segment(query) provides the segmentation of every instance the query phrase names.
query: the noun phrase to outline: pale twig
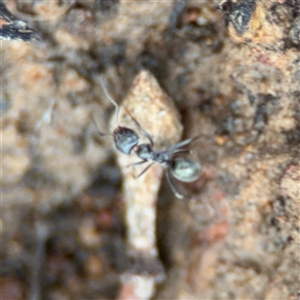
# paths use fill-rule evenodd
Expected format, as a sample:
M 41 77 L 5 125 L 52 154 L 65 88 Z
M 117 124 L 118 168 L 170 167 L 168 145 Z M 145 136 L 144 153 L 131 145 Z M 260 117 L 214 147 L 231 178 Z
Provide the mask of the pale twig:
M 129 168 L 127 166 L 135 162 L 137 157 L 134 154 L 130 155 L 125 155 L 117 151 L 117 160 L 123 176 L 123 186 L 125 209 L 125 220 L 127 227 L 127 239 L 128 253 L 133 262 L 132 266 L 122 275 L 121 280 L 122 284 L 119 299 L 125 300 L 134 299 L 149 299 L 154 295 L 157 282 L 162 280 L 164 276 L 163 268 L 158 256 L 156 237 L 156 207 L 157 197 L 163 174 L 163 168 L 159 163 L 154 163 L 142 176 L 138 176 L 142 170 L 143 166 L 136 165 Z M 157 148 L 165 148 L 178 142 L 182 131 L 182 126 L 180 123 L 178 114 L 172 102 L 169 98 L 162 90 L 153 75 L 143 70 L 135 79 L 133 85 L 128 94 L 120 106 L 120 114 L 117 121 L 129 128 L 134 128 L 138 127 L 141 135 L 148 139 L 147 135 L 151 136 Z M 111 133 L 115 129 L 116 124 L 113 118 L 111 125 Z M 137 122 L 143 126 L 137 126 Z M 128 119 L 128 112 L 130 116 Z

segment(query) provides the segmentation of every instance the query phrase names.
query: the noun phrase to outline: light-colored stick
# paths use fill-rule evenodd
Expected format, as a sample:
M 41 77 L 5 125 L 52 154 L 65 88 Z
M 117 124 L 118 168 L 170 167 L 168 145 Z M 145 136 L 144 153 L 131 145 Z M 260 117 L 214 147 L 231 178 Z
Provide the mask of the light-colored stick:
M 157 197 L 164 171 L 161 165 L 156 163 L 141 176 L 137 178 L 140 173 L 145 167 L 144 165 L 139 166 L 127 167 L 128 165 L 140 160 L 134 153 L 128 156 L 120 153 L 116 150 L 117 160 L 120 167 L 123 178 L 123 188 L 125 207 L 125 216 L 127 228 L 127 238 L 128 252 L 134 262 L 132 269 L 122 276 L 122 287 L 119 299 L 149 299 L 154 294 L 156 281 L 163 279 L 163 269 L 158 257 L 158 252 L 156 246 L 155 226 L 156 222 L 156 207 Z M 135 123 L 126 111 L 128 111 L 151 136 L 153 138 L 155 150 L 159 150 L 166 149 L 177 143 L 180 138 L 182 131 L 182 127 L 178 113 L 173 103 L 167 95 L 162 90 L 154 76 L 147 71 L 141 71 L 135 79 L 131 88 L 128 94 L 120 106 L 119 117 L 119 125 L 128 127 L 136 131 L 141 136 L 141 142 L 149 142 Z M 116 125 L 113 117 L 111 124 L 111 133 Z

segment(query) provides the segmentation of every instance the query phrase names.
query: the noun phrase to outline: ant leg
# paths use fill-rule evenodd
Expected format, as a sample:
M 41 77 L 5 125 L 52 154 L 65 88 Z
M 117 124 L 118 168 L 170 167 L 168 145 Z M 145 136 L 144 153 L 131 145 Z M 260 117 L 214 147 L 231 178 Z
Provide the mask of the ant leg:
M 183 153 L 187 153 L 191 154 L 192 152 L 192 150 L 186 149 L 178 149 L 174 151 L 173 154 Z
M 147 160 L 143 160 L 141 161 L 127 165 L 126 167 L 129 167 L 139 165 L 147 162 Z M 136 178 L 138 178 L 144 174 L 155 162 L 153 162 L 147 166 Z
M 177 150 L 175 149 L 179 149 L 189 144 L 200 137 L 200 135 L 197 136 L 193 138 L 187 139 L 174 145 L 169 148 L 169 150 L 172 154 L 173 153 Z
M 148 169 L 149 171 L 149 168 L 156 162 L 153 162 L 147 166 L 136 178 L 138 178 L 144 174 Z
M 179 149 L 191 143 L 194 140 L 191 138 L 186 140 L 185 140 L 170 147 L 170 150 L 173 151 L 171 152 L 176 151 L 176 149 Z
M 136 119 L 131 115 L 129 111 L 125 108 L 125 109 L 127 113 L 131 118 L 139 129 L 140 129 L 142 133 L 150 142 L 151 147 L 153 147 L 154 143 L 152 138 L 150 134 L 144 129 L 142 127 Z
M 107 87 L 107 83 L 104 75 L 102 75 L 101 78 L 101 84 L 106 97 L 110 100 L 111 103 L 115 106 L 116 110 L 116 123 L 118 126 L 119 114 L 120 108 L 116 101 L 114 100 L 108 92 Z
M 126 166 L 126 168 L 129 167 L 139 165 L 144 163 L 148 161 L 147 160 L 143 160 L 138 162 L 132 163 Z
M 176 197 L 181 199 L 185 198 L 182 194 L 178 192 L 173 183 L 171 179 L 170 174 L 169 168 L 168 167 L 166 174 L 167 172 L 167 179 L 172 190 Z

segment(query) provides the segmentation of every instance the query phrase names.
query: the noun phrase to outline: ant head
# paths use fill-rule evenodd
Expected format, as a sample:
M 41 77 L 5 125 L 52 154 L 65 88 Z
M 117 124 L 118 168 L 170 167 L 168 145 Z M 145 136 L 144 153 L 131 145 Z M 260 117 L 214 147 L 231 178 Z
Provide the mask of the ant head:
M 170 166 L 170 170 L 172 175 L 177 179 L 180 181 L 185 182 L 192 182 L 199 178 L 202 172 L 202 169 L 200 164 L 189 159 L 185 157 L 176 157 L 172 162 Z
M 113 132 L 114 141 L 117 149 L 124 154 L 129 155 L 134 147 L 138 144 L 139 141 L 139 137 L 136 132 L 129 128 L 125 127 L 118 126 Z

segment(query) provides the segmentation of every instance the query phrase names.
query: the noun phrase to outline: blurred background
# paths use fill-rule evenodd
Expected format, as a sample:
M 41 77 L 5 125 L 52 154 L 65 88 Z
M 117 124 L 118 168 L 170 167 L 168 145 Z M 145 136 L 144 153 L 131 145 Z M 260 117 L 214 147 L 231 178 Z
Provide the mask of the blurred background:
M 92 116 L 94 112 L 103 132 L 109 132 L 108 123 L 114 109 L 103 93 L 100 78 L 104 74 L 107 79 L 111 95 L 119 104 L 126 95 L 134 77 L 142 68 L 151 71 L 166 93 L 172 98 L 180 113 L 184 129 L 183 138 L 201 135 L 192 150 L 204 169 L 204 174 L 195 182 L 183 186 L 193 197 L 185 201 L 175 198 L 167 183 L 163 181 L 157 204 L 157 245 L 167 278 L 157 289 L 154 299 L 299 299 L 299 284 L 300 130 L 300 0 L 162 1 L 93 0 L 89 1 L 14 1 L 3 2 L 14 16 L 26 22 L 41 37 L 30 42 L 14 41 L 1 41 L 1 262 L 1 299 L 118 299 L 121 276 L 128 266 L 126 250 L 126 226 L 123 215 L 122 179 L 114 157 L 111 139 L 100 137 Z

